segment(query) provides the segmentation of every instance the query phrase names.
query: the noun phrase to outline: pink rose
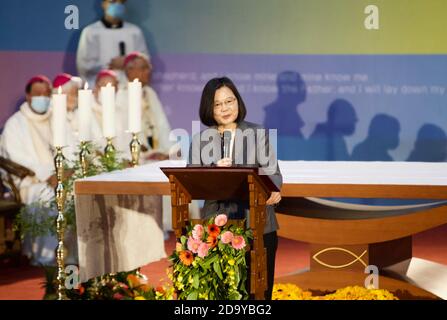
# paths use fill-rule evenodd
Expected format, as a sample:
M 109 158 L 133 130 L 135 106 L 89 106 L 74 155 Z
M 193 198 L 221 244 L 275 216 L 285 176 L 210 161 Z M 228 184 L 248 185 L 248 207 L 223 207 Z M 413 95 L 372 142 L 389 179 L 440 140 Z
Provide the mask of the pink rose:
M 205 243 L 201 243 L 198 249 L 198 256 L 202 258 L 203 258 L 208 255 L 209 246 Z
M 199 248 L 199 247 L 203 242 L 199 240 L 197 240 L 191 237 L 190 236 L 187 242 L 187 244 L 188 250 L 189 250 L 194 253 L 197 253 Z
M 216 217 L 214 221 L 215 224 L 220 227 L 224 226 L 227 222 L 228 220 L 227 216 L 225 214 L 221 214 L 217 216 Z
M 121 283 L 120 281 L 119 285 L 120 287 L 127 290 L 129 288 L 128 285 L 124 284 L 126 283 Z
M 225 232 L 221 235 L 221 239 L 222 243 L 227 244 L 228 244 L 232 241 L 234 236 L 232 232 L 231 231 L 227 231 Z
M 196 225 L 195 225 L 192 231 L 192 237 L 196 240 L 201 240 L 204 233 L 204 227 L 202 225 L 198 224 Z
M 123 295 L 119 293 L 115 293 L 113 296 L 114 299 L 117 300 L 121 300 L 125 297 Z
M 232 242 L 232 247 L 238 250 L 242 249 L 246 246 L 245 239 L 244 240 L 243 236 L 234 236 L 231 242 Z

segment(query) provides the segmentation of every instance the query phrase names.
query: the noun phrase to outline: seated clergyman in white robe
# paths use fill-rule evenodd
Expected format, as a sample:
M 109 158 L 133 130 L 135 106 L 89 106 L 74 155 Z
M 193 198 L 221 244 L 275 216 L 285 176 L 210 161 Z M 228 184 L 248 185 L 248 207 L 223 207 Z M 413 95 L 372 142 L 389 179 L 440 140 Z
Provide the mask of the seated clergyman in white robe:
M 28 214 L 38 214 L 35 210 L 41 210 L 32 205 L 38 202 L 47 203 L 54 198 L 54 187 L 57 181 L 54 172 L 51 123 L 51 82 L 44 76 L 36 76 L 29 81 L 26 87 L 26 100 L 21 106 L 19 110 L 9 118 L 5 125 L 1 140 L 1 149 L 3 156 L 33 171 L 35 176 L 27 177 L 20 181 L 15 182 L 19 189 L 22 202 L 29 208 Z M 33 239 L 26 238 L 23 248 L 23 253 L 31 259 L 31 263 L 35 265 L 50 265 L 55 263 L 55 251 L 57 244 L 56 237 L 46 236 Z M 49 212 L 48 214 L 56 216 L 56 212 Z
M 29 219 L 39 220 L 39 218 L 52 217 L 56 218 L 57 213 L 49 208 L 50 201 L 54 199 L 54 191 L 57 181 L 54 168 L 53 137 L 51 127 L 51 82 L 46 76 L 36 76 L 29 81 L 26 87 L 26 100 L 21 106 L 19 110 L 9 118 L 5 125 L 1 140 L 1 151 L 3 156 L 35 172 L 33 177 L 27 177 L 20 181 L 14 181 L 19 189 L 22 201 L 25 205 L 25 212 Z M 30 258 L 33 265 L 55 265 L 55 250 L 57 246 L 57 240 L 55 236 L 47 236 L 32 238 L 26 235 L 23 247 L 23 253 Z M 77 263 L 77 251 L 73 233 L 67 230 L 66 235 L 66 246 L 68 253 L 66 260 L 67 265 Z M 64 150 L 64 156 L 68 159 L 72 159 L 74 146 L 69 143 Z M 67 120 L 67 138 L 70 134 L 69 126 Z
M 55 193 L 49 188 L 49 184 L 54 177 L 54 170 L 52 146 L 51 117 L 51 113 L 49 110 L 51 102 L 51 84 L 47 78 L 43 76 L 36 76 L 29 81 L 26 88 L 26 100 L 20 107 L 19 111 L 12 115 L 5 124 L 2 139 L 2 150 L 5 156 L 15 162 L 26 167 L 35 172 L 35 176 L 26 178 L 19 183 L 20 192 L 22 201 L 27 204 L 40 199 L 50 199 Z
M 115 2 L 102 0 L 102 6 L 104 14 L 102 19 L 84 28 L 81 34 L 77 52 L 77 66 L 79 75 L 88 81 L 90 86 L 93 87 L 96 76 L 101 69 L 112 69 L 117 71 L 120 82 L 125 79 L 123 71 L 124 57 L 127 53 L 134 51 L 139 51 L 149 55 L 148 51 L 143 33 L 139 27 L 124 20 L 125 12 L 125 5 L 122 0 L 115 1 Z

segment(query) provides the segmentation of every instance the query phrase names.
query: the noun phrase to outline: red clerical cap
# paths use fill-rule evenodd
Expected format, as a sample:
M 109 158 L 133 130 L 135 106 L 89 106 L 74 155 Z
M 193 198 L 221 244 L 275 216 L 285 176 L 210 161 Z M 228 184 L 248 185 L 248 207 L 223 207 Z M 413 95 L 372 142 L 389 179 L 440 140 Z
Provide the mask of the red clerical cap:
M 106 77 L 112 77 L 117 80 L 118 80 L 118 77 L 116 72 L 112 70 L 107 69 L 103 69 L 105 70 L 101 70 L 97 75 L 96 80 L 97 83 L 101 78 Z
M 60 87 L 64 85 L 72 79 L 73 77 L 72 75 L 65 73 L 63 73 L 56 76 L 53 82 L 53 87 L 56 88 Z
M 126 67 L 128 63 L 129 63 L 135 59 L 137 58 L 141 58 L 147 60 L 145 61 L 149 61 L 148 57 L 144 54 L 140 52 L 133 52 L 129 54 L 128 54 L 125 59 L 124 62 L 124 67 Z
M 27 86 L 31 85 L 37 82 L 44 82 L 48 84 L 51 88 L 51 83 L 50 79 L 43 75 L 38 75 L 33 77 L 28 81 Z

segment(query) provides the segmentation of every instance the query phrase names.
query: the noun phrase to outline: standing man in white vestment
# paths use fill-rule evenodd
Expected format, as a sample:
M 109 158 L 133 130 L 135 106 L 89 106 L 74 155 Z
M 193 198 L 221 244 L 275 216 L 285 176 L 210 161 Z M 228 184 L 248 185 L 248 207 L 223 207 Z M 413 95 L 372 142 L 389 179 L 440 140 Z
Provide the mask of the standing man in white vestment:
M 102 6 L 104 13 L 103 19 L 88 26 L 82 31 L 78 47 L 77 56 L 77 67 L 80 76 L 88 81 L 92 87 L 94 84 L 95 78 L 98 72 L 103 69 L 111 69 L 118 72 L 119 81 L 124 81 L 125 77 L 123 73 L 125 55 L 130 52 L 135 51 L 140 51 L 149 56 L 149 54 L 143 33 L 139 27 L 124 20 L 126 9 L 125 4 L 127 0 L 102 0 Z
M 47 77 L 40 75 L 30 79 L 26 86 L 26 100 L 17 112 L 8 119 L 5 125 L 1 141 L 1 149 L 3 156 L 33 171 L 35 175 L 16 182 L 19 189 L 22 201 L 26 206 L 38 201 L 49 201 L 54 195 L 54 190 L 57 180 L 54 173 L 53 155 L 52 148 L 51 113 L 50 109 L 51 83 Z M 56 237 L 47 236 L 34 239 L 26 238 L 23 248 L 23 253 L 31 259 L 31 263 L 35 265 L 41 264 L 46 265 L 54 263 L 55 259 L 54 251 L 57 245 Z

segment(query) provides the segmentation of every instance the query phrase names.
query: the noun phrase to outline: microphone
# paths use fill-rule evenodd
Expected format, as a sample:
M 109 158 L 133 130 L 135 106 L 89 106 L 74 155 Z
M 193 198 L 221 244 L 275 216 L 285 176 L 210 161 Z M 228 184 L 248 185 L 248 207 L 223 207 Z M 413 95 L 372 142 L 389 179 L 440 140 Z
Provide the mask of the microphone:
M 224 130 L 223 135 L 223 158 L 230 158 L 230 148 L 232 136 L 232 131 L 230 130 Z
M 120 54 L 121 56 L 125 56 L 126 54 L 126 46 L 125 42 L 121 41 L 120 43 L 119 41 L 119 46 Z

